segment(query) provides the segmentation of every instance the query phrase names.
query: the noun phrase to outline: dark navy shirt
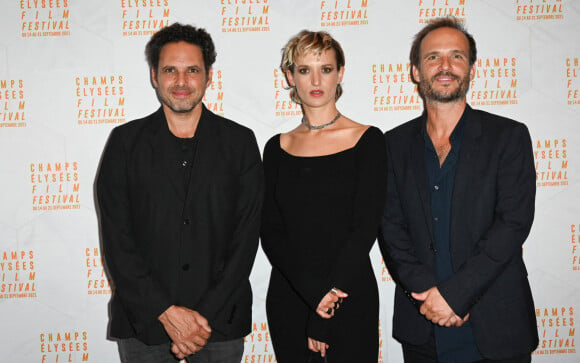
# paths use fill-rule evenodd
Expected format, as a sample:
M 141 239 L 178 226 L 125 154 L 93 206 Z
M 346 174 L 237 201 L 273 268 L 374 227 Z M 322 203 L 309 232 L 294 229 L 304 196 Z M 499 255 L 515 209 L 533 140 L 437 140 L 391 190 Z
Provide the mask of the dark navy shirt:
M 450 236 L 451 208 L 454 182 L 463 135 L 464 121 L 468 114 L 467 109 L 462 116 L 450 137 L 451 149 L 441 166 L 435 149 L 426 129 L 426 115 L 423 130 L 425 142 L 425 160 L 429 182 L 435 255 L 438 281 L 443 282 L 454 274 L 451 258 L 450 247 Z M 471 326 L 468 321 L 461 327 L 441 327 L 436 324 L 434 330 L 438 361 L 442 363 L 459 363 L 472 362 L 483 358 L 476 347 Z

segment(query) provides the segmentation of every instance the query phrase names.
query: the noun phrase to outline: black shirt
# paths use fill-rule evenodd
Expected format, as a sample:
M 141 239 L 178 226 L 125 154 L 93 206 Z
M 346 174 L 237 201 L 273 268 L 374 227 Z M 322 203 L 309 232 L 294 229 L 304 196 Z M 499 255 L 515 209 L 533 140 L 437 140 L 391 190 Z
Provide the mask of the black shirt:
M 169 150 L 170 156 L 174 162 L 168 169 L 171 174 L 171 177 L 176 179 L 181 178 L 184 182 L 178 185 L 184 188 L 180 191 L 184 196 L 188 190 L 191 177 L 191 172 L 196 148 L 197 140 L 195 137 L 187 138 L 182 138 L 175 136 L 166 126 L 166 134 L 162 141 L 167 145 L 167 150 Z

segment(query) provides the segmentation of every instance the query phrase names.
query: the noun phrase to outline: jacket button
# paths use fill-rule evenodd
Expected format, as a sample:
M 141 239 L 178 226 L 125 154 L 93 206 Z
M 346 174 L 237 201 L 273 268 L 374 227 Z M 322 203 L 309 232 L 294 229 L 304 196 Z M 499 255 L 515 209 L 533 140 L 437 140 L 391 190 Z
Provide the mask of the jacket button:
M 183 222 L 184 225 L 189 225 L 190 223 L 190 219 L 184 219 Z
M 182 266 L 182 270 L 184 271 L 188 271 L 190 266 L 188 265 L 190 264 L 185 264 Z

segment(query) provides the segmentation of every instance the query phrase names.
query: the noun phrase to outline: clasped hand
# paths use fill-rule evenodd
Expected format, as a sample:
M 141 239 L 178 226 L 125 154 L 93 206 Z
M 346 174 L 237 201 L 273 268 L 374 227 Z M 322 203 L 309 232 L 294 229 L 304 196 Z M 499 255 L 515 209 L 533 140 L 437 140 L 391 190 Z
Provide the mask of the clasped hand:
M 323 318 L 328 319 L 334 316 L 336 310 L 339 309 L 344 299 L 348 297 L 348 294 L 337 288 L 333 288 L 322 298 L 316 310 L 317 313 Z
M 440 293 L 437 287 L 433 287 L 421 293 L 411 293 L 412 297 L 417 300 L 423 302 L 420 307 L 420 312 L 425 318 L 438 325 L 448 327 L 454 326 L 459 327 L 463 325 L 469 318 L 469 314 L 462 318 L 455 314 L 455 313 Z
M 334 316 L 336 310 L 339 309 L 344 299 L 348 297 L 348 294 L 337 288 L 332 288 L 321 300 L 316 310 L 317 313 L 323 318 L 328 319 Z M 326 351 L 330 346 L 324 342 L 319 341 L 312 338 L 308 337 L 308 347 L 311 351 L 315 352 L 319 352 L 323 358 L 326 354 Z
M 320 352 L 320 353 L 323 358 L 326 354 L 326 351 L 329 347 L 329 345 L 323 342 L 318 341 L 312 338 L 308 337 L 308 347 L 311 351 L 316 352 Z
M 211 334 L 211 329 L 207 321 L 202 315 L 195 311 L 181 306 L 172 306 L 159 316 L 160 320 L 172 341 L 171 351 L 178 359 L 182 359 L 201 350 L 206 344 Z

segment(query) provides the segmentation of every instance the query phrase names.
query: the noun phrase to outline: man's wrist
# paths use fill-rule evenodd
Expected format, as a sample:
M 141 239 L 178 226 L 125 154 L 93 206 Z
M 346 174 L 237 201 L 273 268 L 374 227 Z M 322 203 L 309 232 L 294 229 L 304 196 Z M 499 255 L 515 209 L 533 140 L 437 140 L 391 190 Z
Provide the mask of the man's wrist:
M 175 307 L 175 305 L 171 305 L 158 316 L 158 320 L 163 324 L 167 323 L 169 320 L 169 316 L 168 316 Z

